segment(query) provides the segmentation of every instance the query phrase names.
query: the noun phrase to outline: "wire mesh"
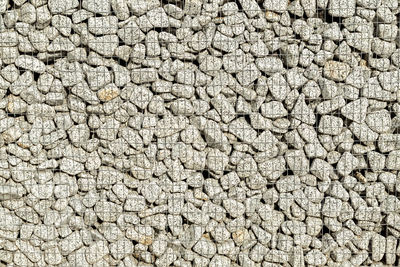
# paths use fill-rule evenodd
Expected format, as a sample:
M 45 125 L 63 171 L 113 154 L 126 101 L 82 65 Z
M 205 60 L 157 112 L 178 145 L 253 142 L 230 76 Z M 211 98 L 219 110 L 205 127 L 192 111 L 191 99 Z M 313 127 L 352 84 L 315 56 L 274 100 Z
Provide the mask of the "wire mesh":
M 0 0 L 0 266 L 368 266 L 399 266 L 400 202 L 398 197 L 400 173 L 400 91 L 398 13 L 398 1 L 392 0 L 208 0 Z

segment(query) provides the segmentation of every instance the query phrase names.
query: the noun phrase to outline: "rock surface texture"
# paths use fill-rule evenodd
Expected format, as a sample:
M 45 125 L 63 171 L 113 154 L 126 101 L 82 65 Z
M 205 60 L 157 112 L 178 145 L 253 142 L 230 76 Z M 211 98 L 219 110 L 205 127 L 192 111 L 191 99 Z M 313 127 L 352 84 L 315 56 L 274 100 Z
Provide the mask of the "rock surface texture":
M 15 0 L 0 0 L 0 266 L 27 266 L 210 267 L 400 266 L 400 70 L 399 1 L 395 0 Z

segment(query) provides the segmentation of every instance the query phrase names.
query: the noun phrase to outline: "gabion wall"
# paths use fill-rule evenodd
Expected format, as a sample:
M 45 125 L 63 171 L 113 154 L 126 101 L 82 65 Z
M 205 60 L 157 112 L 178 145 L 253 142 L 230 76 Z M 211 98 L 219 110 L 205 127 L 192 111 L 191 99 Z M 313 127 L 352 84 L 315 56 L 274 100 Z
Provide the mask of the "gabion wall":
M 371 266 L 400 266 L 400 245 L 400 93 L 399 0 L 168 0 L 0 0 L 0 266 L 61 266 L 175 267 Z

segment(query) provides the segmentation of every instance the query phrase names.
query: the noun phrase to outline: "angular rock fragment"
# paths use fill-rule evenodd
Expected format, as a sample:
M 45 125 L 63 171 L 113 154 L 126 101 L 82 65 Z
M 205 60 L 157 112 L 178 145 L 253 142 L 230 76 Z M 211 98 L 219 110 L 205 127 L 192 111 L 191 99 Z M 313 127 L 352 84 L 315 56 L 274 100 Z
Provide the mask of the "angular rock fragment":
M 116 34 L 118 29 L 118 18 L 114 16 L 106 16 L 104 17 L 90 17 L 88 20 L 88 30 L 92 33 L 96 35 L 105 35 Z
M 345 117 L 358 123 L 362 123 L 365 119 L 367 114 L 368 102 L 369 101 L 365 98 L 360 98 L 349 103 L 343 107 L 341 108 L 341 112 Z
M 338 173 L 342 175 L 343 176 L 349 175 L 358 165 L 358 159 L 352 155 L 348 152 L 345 152 L 340 159 L 337 164 L 337 167 Z
M 88 43 L 88 47 L 101 55 L 108 57 L 110 57 L 114 55 L 115 50 L 118 46 L 119 42 L 118 36 L 116 35 L 103 35 L 105 36 L 95 37 L 89 37 Z
M 316 118 L 314 113 L 312 109 L 306 104 L 305 99 L 305 95 L 301 94 L 297 99 L 296 103 L 293 108 L 291 112 L 291 116 L 301 121 L 310 125 L 312 125 L 316 122 Z
M 231 52 L 235 51 L 238 47 L 238 42 L 234 39 L 224 35 L 218 31 L 217 31 L 213 39 L 213 45 L 215 48 L 225 52 Z
M 323 115 L 319 123 L 319 127 L 318 130 L 322 133 L 324 134 L 335 135 L 339 134 L 342 130 L 343 124 L 343 120 L 340 118 L 335 116 L 327 115 Z
M 241 140 L 246 143 L 250 143 L 256 138 L 257 134 L 257 132 L 253 129 L 251 127 L 244 119 L 245 118 L 240 118 L 230 123 L 229 128 L 229 132 L 236 136 Z
M 26 55 L 21 55 L 16 59 L 15 64 L 16 66 L 22 68 L 38 73 L 43 73 L 45 70 L 45 64 L 36 58 Z
M 327 61 L 324 66 L 324 75 L 326 78 L 337 82 L 345 80 L 349 74 L 350 70 L 350 66 L 348 64 L 336 61 Z

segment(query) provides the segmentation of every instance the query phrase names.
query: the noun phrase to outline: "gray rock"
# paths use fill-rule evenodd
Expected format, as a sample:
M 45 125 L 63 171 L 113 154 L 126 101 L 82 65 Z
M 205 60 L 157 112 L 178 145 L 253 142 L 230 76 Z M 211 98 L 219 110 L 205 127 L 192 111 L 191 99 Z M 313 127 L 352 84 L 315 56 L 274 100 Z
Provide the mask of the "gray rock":
M 225 123 L 227 123 L 231 121 L 235 118 L 235 112 L 234 108 L 231 104 L 223 94 L 219 94 L 212 99 L 211 98 L 211 103 L 218 112 Z
M 78 7 L 79 3 L 77 0 L 69 0 L 62 3 L 57 2 L 59 1 L 53 0 L 49 0 L 48 3 L 48 7 L 51 13 L 54 14 L 62 13 L 64 12 L 75 8 Z
M 268 55 L 269 53 L 269 51 L 266 45 L 263 41 L 259 40 L 251 46 L 250 51 L 254 56 L 259 57 L 264 57 Z
M 270 101 L 272 102 L 265 103 L 261 105 L 261 113 L 264 117 L 268 118 L 273 119 L 284 117 L 288 115 L 288 113 L 287 111 L 281 102 L 275 101 Z
M 246 143 L 247 143 L 251 144 L 253 140 L 257 137 L 257 132 L 248 124 L 244 118 L 240 118 L 231 122 L 229 125 L 229 132 L 236 136 L 241 140 Z
M 144 40 L 145 38 L 145 34 L 141 31 L 139 27 L 134 20 L 131 20 L 121 28 L 118 30 L 117 34 L 119 38 L 121 38 L 126 45 L 132 46 Z
M 361 96 L 368 98 L 373 99 L 384 101 L 389 101 L 394 98 L 392 98 L 391 93 L 383 89 L 380 85 L 377 78 L 375 77 L 369 79 L 365 87 L 362 88 L 361 92 Z
M 347 77 L 349 74 L 350 70 L 350 66 L 347 64 L 342 62 L 334 61 L 327 61 L 324 66 L 324 76 L 328 79 L 339 82 L 340 81 L 344 81 Z
M 148 83 L 156 81 L 158 77 L 156 70 L 153 68 L 143 68 L 141 69 L 136 69 L 132 70 L 131 75 L 132 82 L 139 84 Z
M 45 64 L 41 61 L 34 57 L 26 55 L 21 55 L 16 59 L 15 64 L 16 66 L 22 68 L 33 71 L 33 72 L 42 73 L 45 71 Z
M 326 257 L 321 251 L 316 249 L 312 249 L 306 254 L 304 258 L 305 262 L 311 265 L 321 266 L 325 265 L 327 261 Z
M 360 98 L 349 103 L 340 109 L 343 116 L 358 123 L 362 123 L 365 119 L 367 115 L 368 101 L 366 98 Z
M 299 48 L 297 44 L 292 44 L 288 45 L 281 47 L 281 50 L 283 54 L 285 63 L 286 66 L 291 68 L 297 66 L 299 61 Z
M 231 261 L 228 257 L 219 255 L 215 255 L 211 260 L 209 264 L 210 267 L 227 266 L 229 266 L 231 262 Z
M 239 44 L 238 43 L 235 39 L 229 37 L 222 34 L 218 31 L 217 31 L 214 36 L 212 43 L 215 48 L 228 53 L 237 50 Z M 195 0 L 197 1 L 199 0 Z
M 66 36 L 70 36 L 71 32 L 72 22 L 70 18 L 66 16 L 60 15 L 56 15 L 52 17 L 52 26 L 54 26 L 62 35 Z
M 40 261 L 41 257 L 41 253 L 39 248 L 32 245 L 27 241 L 17 240 L 16 245 L 21 252 L 32 262 L 36 262 Z
M 371 240 L 372 254 L 371 258 L 375 261 L 380 261 L 384 256 L 386 249 L 386 238 L 380 235 L 380 234 L 376 234 L 372 236 Z
M 276 143 L 278 143 L 278 139 L 268 130 L 266 130 L 259 134 L 258 136 L 253 142 L 252 144 L 257 150 L 262 151 L 267 151 L 271 150 L 276 147 Z
M 60 66 L 60 73 L 62 84 L 65 86 L 72 86 L 76 85 L 82 81 L 84 80 L 84 78 L 80 64 L 76 62 L 74 63 L 69 64 L 66 62 L 62 62 L 65 63 Z M 82 94 L 87 94 L 86 92 Z
M 192 97 L 193 96 L 195 92 L 195 88 L 191 85 L 178 84 L 174 84 L 173 86 L 172 84 L 171 92 L 172 94 L 178 97 L 188 98 L 188 99 Z
M 384 155 L 379 153 L 380 152 L 373 151 L 369 151 L 367 154 L 368 162 L 371 168 L 374 172 L 377 172 L 382 171 L 385 166 L 385 161 L 386 159 Z
M 329 14 L 336 17 L 350 17 L 355 14 L 356 8 L 356 0 L 347 1 L 339 0 L 329 1 L 328 11 L 329 9 Z
M 151 100 L 153 96 L 152 92 L 146 87 L 142 86 L 137 86 L 130 96 L 130 101 L 134 104 L 139 108 L 141 109 L 145 109 L 147 107 Z
M 196 15 L 200 13 L 202 7 L 202 3 L 204 3 L 200 0 L 188 0 L 190 1 L 186 1 L 183 9 L 184 13 L 190 15 Z
M 310 125 L 311 125 L 315 124 L 316 120 L 316 119 L 315 115 L 312 109 L 306 104 L 305 100 L 305 96 L 304 94 L 300 94 L 291 112 L 291 116 L 301 121 Z
M 265 0 L 263 4 L 263 7 L 267 10 L 275 12 L 282 13 L 286 11 L 288 4 L 288 2 L 283 0 L 279 0 L 275 2 L 271 0 Z
M 183 70 L 178 70 L 176 74 L 176 81 L 179 83 L 187 85 L 194 85 L 196 77 L 195 78 L 195 73 L 193 70 L 185 69 L 181 69 Z
M 371 43 L 371 48 L 372 52 L 373 52 L 379 56 L 384 58 L 388 58 L 395 52 L 396 48 L 396 46 L 394 42 L 389 42 L 382 40 L 379 38 L 374 38 Z
M 365 122 L 360 124 L 355 122 L 354 122 L 350 124 L 349 128 L 356 137 L 362 142 L 366 144 L 369 144 L 377 140 L 379 136 L 376 132 L 372 131 Z
M 271 56 L 267 57 L 257 58 L 255 62 L 258 69 L 268 74 L 274 74 L 272 73 L 282 72 L 283 68 L 283 63 L 278 57 L 274 57 Z
M 368 114 L 366 117 L 365 121 L 369 128 L 375 132 L 379 133 L 383 133 L 388 132 L 391 128 L 392 127 L 391 118 L 389 111 L 385 110 L 378 110 L 380 111 L 375 111 Z
M 84 168 L 83 164 L 80 163 L 71 159 L 63 158 L 60 163 L 60 170 L 67 173 L 71 175 L 75 175 L 80 173 L 83 172 Z
M 241 85 L 246 86 L 250 85 L 252 83 L 261 76 L 261 72 L 260 72 L 255 64 L 250 64 L 246 66 L 240 71 L 236 74 L 236 78 Z
M 62 255 L 67 255 L 78 249 L 83 246 L 82 237 L 79 231 L 74 231 L 63 239 L 63 240 L 60 241 L 59 245 L 60 251 Z
M 225 199 L 227 200 L 223 200 L 223 206 L 231 216 L 235 218 L 243 215 L 245 211 L 245 208 L 243 204 L 235 200 L 231 199 Z
M 394 263 L 396 259 L 395 255 L 395 251 L 397 243 L 397 239 L 393 236 L 387 236 L 386 238 L 386 242 L 385 261 L 389 264 L 394 264 Z
M 129 195 L 125 202 L 124 206 L 124 210 L 129 211 L 137 212 L 142 211 L 146 209 L 146 201 L 144 197 L 137 194 L 133 194 Z
M 359 162 L 358 159 L 348 152 L 344 152 L 341 157 L 337 164 L 337 170 L 340 175 L 344 176 L 348 175 L 357 167 Z
M 240 0 L 239 2 L 241 5 L 244 11 L 250 19 L 256 16 L 261 13 L 261 11 L 260 7 L 255 0 Z
M 88 30 L 92 33 L 96 35 L 103 35 L 116 34 L 118 29 L 118 18 L 115 16 L 105 16 L 103 17 L 90 17 L 88 20 Z
M 309 171 L 309 161 L 306 157 L 304 152 L 301 150 L 288 150 L 285 154 L 285 158 L 287 163 L 289 167 L 293 172 L 294 175 L 298 175 L 301 176 L 307 174 Z
M 258 164 L 258 167 L 261 175 L 271 180 L 275 180 L 280 177 L 280 175 L 284 172 L 286 168 L 285 163 L 286 165 L 285 159 L 282 157 L 279 157 L 271 159 L 262 162 Z
M 342 130 L 343 124 L 343 120 L 340 118 L 335 116 L 327 115 L 323 115 L 319 123 L 318 130 L 318 131 L 324 134 L 334 135 L 338 135 Z
M 202 256 L 203 256 L 207 258 L 212 258 L 216 253 L 216 245 L 210 240 L 203 238 L 202 238 L 194 245 L 193 250 L 194 251 Z
M 390 170 L 398 170 L 400 168 L 399 165 L 399 160 L 400 152 L 399 150 L 395 150 L 395 151 L 390 152 L 388 156 L 387 155 L 386 164 L 386 168 L 388 168 Z
M 377 18 L 384 23 L 390 24 L 391 23 L 396 19 L 394 15 L 388 6 L 384 5 L 382 5 L 377 9 L 376 14 Z
M 57 36 L 50 44 L 47 48 L 47 52 L 69 52 L 73 51 L 76 47 L 75 46 L 69 39 L 61 36 Z M 107 42 L 107 38 L 101 38 L 103 39 L 93 40 L 91 46 L 95 48 L 92 49 L 95 50 L 100 53 L 101 51 L 105 51 L 99 46 L 98 42 L 102 43 Z
M 209 170 L 215 173 L 219 174 L 223 174 L 224 171 L 229 161 L 229 157 L 228 156 L 217 149 L 213 149 L 208 152 L 207 157 L 207 166 Z
M 327 162 L 321 159 L 317 159 L 314 159 L 310 167 L 310 170 L 312 174 L 324 181 L 330 180 L 330 179 L 334 174 L 334 170 L 332 166 Z
M 87 10 L 91 12 L 96 13 L 103 15 L 108 15 L 111 11 L 111 6 L 109 1 L 105 0 L 96 1 L 92 0 L 83 0 L 82 3 L 82 7 Z
M 89 48 L 93 50 L 101 55 L 108 57 L 110 57 L 114 55 L 114 51 L 118 46 L 119 42 L 118 37 L 117 35 L 103 35 L 105 36 L 93 37 L 89 37 L 88 44 Z
M 70 139 L 72 143 L 76 146 L 79 146 L 84 143 L 89 139 L 90 135 L 90 130 L 88 126 L 84 124 L 78 124 L 80 125 L 75 125 L 73 126 L 67 131 Z
M 384 40 L 385 41 L 394 41 L 398 33 L 398 28 L 396 25 L 386 24 L 379 24 L 377 27 L 378 37 Z
M 388 72 L 381 72 L 378 77 L 379 82 L 383 89 L 390 92 L 394 92 L 398 91 L 399 87 L 399 80 L 400 72 L 398 71 L 392 71 Z
M 323 204 L 321 214 L 328 217 L 335 217 L 339 216 L 341 209 L 342 205 L 342 201 L 338 199 L 330 197 L 326 197 Z
M 94 205 L 94 210 L 97 216 L 102 220 L 106 222 L 115 222 L 118 218 L 122 212 L 122 207 L 114 203 L 102 200 L 98 202 Z
M 119 130 L 120 122 L 116 120 L 113 118 L 107 118 L 103 124 L 96 130 L 96 135 L 97 133 L 98 137 L 102 139 L 111 141 L 115 139 L 117 134 Z
M 0 261 L 6 265 L 44 265 L 121 266 L 279 266 L 372 265 L 378 261 L 393 266 L 397 261 L 400 201 L 396 196 L 400 153 L 400 135 L 396 133 L 400 121 L 399 60 L 397 15 L 399 6 L 396 0 L 378 0 L 210 1 L 192 0 L 163 3 L 158 0 L 84 0 L 80 10 L 79 1 L 14 0 L 15 7 L 4 0 L 0 0 L 0 67 L 0 201 L 0 240 Z M 323 9 L 341 23 L 315 16 Z
M 152 9 L 149 11 L 148 11 L 146 15 L 149 20 L 154 27 L 161 28 L 165 28 L 169 27 L 170 23 L 169 24 L 169 19 L 163 8 L 159 7 L 159 8 Z
M 283 101 L 286 97 L 290 91 L 290 88 L 284 77 L 280 74 L 276 73 L 278 74 L 273 74 L 272 76 L 267 79 L 267 84 L 269 89 L 275 100 L 279 101 Z
M 95 242 L 88 247 L 85 254 L 87 262 L 91 264 L 98 262 L 98 261 L 109 253 L 108 243 L 105 241 L 101 240 L 96 242 Z

